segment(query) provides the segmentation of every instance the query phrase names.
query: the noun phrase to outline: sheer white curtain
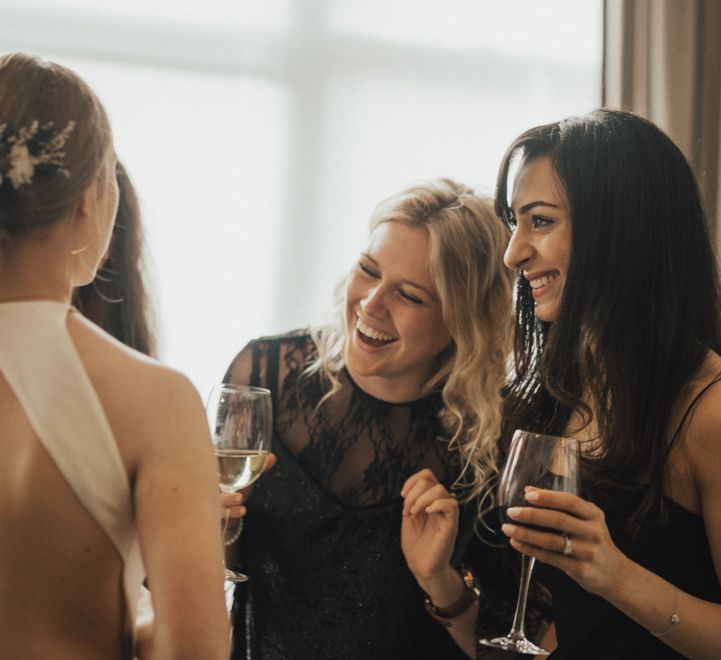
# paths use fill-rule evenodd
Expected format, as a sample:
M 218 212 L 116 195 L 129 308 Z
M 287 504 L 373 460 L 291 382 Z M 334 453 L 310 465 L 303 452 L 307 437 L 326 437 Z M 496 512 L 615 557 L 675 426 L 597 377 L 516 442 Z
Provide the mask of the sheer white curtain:
M 118 151 L 139 190 L 150 256 L 150 278 L 161 329 L 161 358 L 189 374 L 204 396 L 230 359 L 249 338 L 302 326 L 319 318 L 329 302 L 333 288 L 363 245 L 368 217 L 376 202 L 419 180 L 448 175 L 491 194 L 498 162 L 507 144 L 526 127 L 595 108 L 601 101 L 602 0 L 445 0 L 212 0 L 167 3 L 163 0 L 21 0 L 0 0 L 0 51 L 31 51 L 68 65 L 90 81 L 110 112 Z

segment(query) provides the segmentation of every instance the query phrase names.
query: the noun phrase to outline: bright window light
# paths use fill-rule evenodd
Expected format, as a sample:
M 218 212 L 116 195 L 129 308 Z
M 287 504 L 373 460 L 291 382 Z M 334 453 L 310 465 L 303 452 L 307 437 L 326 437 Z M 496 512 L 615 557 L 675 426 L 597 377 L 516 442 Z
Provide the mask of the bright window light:
M 529 126 L 592 110 L 601 100 L 602 0 L 445 0 L 210 0 L 167 3 L 163 0 L 25 0 L 0 3 L 0 52 L 29 51 L 72 67 L 92 84 L 109 111 L 118 151 L 139 191 L 146 231 L 152 298 L 159 317 L 161 359 L 188 374 L 205 397 L 235 354 L 251 338 L 303 327 L 322 318 L 338 279 L 351 267 L 365 240 L 369 215 L 378 201 L 416 182 L 448 175 L 491 195 L 500 158 L 513 137 Z

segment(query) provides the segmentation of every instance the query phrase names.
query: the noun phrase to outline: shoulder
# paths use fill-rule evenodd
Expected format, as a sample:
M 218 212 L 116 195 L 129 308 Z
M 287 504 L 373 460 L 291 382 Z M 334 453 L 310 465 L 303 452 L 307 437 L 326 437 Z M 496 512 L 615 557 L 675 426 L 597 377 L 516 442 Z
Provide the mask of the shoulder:
M 69 332 L 92 383 L 102 403 L 116 436 L 122 437 L 126 427 L 132 426 L 134 434 L 143 435 L 146 427 L 152 420 L 170 417 L 182 420 L 197 415 L 197 411 L 202 409 L 202 403 L 195 387 L 188 377 L 176 370 L 124 345 L 94 324 L 78 314 L 72 314 L 68 323 Z
M 701 493 L 713 484 L 717 484 L 721 492 L 721 379 L 721 357 L 711 352 L 702 365 L 692 383 L 683 410 L 689 412 L 682 433 L 681 444 L 698 489 Z
M 249 384 L 254 381 L 258 383 L 265 383 L 269 360 L 284 360 L 289 356 L 293 355 L 304 364 L 309 354 L 314 351 L 314 345 L 308 329 L 300 329 L 281 334 L 256 338 L 247 343 L 232 360 L 224 377 L 224 382 L 228 382 L 240 384 Z

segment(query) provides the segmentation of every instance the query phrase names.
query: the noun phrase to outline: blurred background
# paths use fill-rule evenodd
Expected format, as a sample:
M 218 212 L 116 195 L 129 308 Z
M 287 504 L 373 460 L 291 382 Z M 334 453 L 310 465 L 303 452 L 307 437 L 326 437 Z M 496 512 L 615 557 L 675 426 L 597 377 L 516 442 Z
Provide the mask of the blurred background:
M 364 246 L 368 218 L 377 202 L 418 181 L 447 175 L 492 195 L 497 165 L 509 141 L 530 126 L 591 110 L 609 99 L 609 79 L 617 92 L 616 105 L 623 105 L 623 66 L 628 59 L 628 2 L 595 0 L 345 0 L 139 0 L 0 0 L 0 53 L 21 50 L 53 59 L 74 69 L 92 85 L 109 111 L 117 150 L 139 193 L 145 227 L 148 276 L 159 332 L 161 359 L 191 376 L 203 397 L 222 376 L 230 359 L 252 337 L 302 327 L 321 319 L 337 283 Z

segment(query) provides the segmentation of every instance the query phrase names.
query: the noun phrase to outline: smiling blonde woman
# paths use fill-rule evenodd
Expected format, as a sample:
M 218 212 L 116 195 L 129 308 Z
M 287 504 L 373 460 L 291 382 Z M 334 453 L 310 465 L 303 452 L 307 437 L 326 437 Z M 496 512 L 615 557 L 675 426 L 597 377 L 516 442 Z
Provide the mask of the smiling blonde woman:
M 372 218 L 368 244 L 338 290 L 332 322 L 320 328 L 251 342 L 234 361 L 226 378 L 231 382 L 268 386 L 274 394 L 276 466 L 254 485 L 238 557 L 250 577 L 249 590 L 237 592 L 235 622 L 237 631 L 236 658 L 244 657 L 246 646 L 264 658 L 465 658 L 452 633 L 428 618 L 423 594 L 401 549 L 402 487 L 407 478 L 419 473 L 465 498 L 472 494 L 460 482 L 486 482 L 495 465 L 495 449 L 500 426 L 500 396 L 511 337 L 511 277 L 501 263 L 508 232 L 493 214 L 491 203 L 460 184 L 444 179 L 411 188 L 379 205 Z M 454 566 L 469 558 L 477 505 L 469 505 Z M 499 611 L 512 606 L 514 595 L 490 590 Z M 492 571 L 493 553 L 489 548 L 479 569 Z M 469 617 L 478 610 L 474 600 L 468 602 Z M 455 571 L 457 585 L 463 590 L 461 574 Z M 456 640 L 467 648 L 472 640 Z

